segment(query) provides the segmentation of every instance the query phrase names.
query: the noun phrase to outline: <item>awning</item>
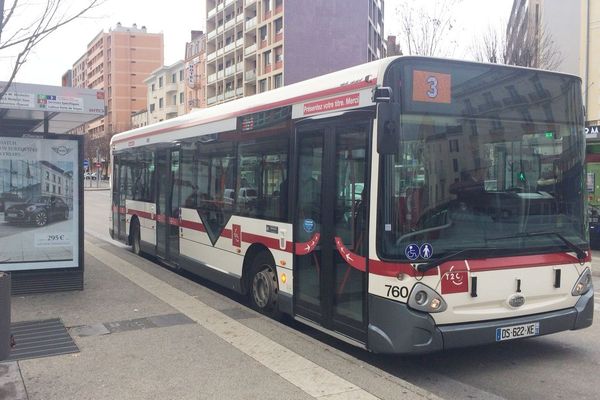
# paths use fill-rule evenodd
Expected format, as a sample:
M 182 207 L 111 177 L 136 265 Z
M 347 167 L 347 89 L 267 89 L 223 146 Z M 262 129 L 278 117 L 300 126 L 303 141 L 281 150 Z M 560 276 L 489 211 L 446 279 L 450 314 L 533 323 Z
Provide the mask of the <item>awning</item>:
M 104 92 L 100 90 L 80 88 L 40 85 L 19 83 L 13 83 L 9 89 L 0 101 L 0 134 L 33 132 L 50 133 L 66 133 L 105 114 Z M 0 87 L 4 87 L 6 83 L 0 81 Z

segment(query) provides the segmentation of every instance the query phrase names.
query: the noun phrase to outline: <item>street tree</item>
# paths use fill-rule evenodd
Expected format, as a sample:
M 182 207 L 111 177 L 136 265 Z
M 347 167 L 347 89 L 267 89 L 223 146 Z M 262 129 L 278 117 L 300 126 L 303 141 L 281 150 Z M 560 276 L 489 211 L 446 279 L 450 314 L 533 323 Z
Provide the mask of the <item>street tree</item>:
M 560 65 L 564 59 L 549 30 L 544 25 L 540 25 L 538 30 L 527 35 L 526 34 L 520 43 L 514 43 L 513 48 L 508 48 L 507 35 L 507 23 L 496 26 L 490 25 L 484 34 L 475 39 L 470 48 L 471 54 L 477 61 L 495 63 L 501 63 L 550 70 L 556 70 Z
M 106 0 L 86 0 L 85 2 L 77 1 L 77 8 L 73 10 L 75 2 L 64 0 L 29 1 L 25 0 L 0 0 L 0 57 L 11 59 L 12 70 L 5 86 L 0 89 L 0 99 L 4 96 L 20 69 L 27 61 L 30 54 L 41 42 L 58 29 L 80 17 L 102 4 Z
M 398 37 L 402 53 L 409 55 L 436 56 L 451 56 L 456 46 L 448 39 L 456 29 L 455 24 L 454 9 L 462 0 L 429 0 L 416 2 L 408 0 L 403 0 L 395 11 L 399 26 Z

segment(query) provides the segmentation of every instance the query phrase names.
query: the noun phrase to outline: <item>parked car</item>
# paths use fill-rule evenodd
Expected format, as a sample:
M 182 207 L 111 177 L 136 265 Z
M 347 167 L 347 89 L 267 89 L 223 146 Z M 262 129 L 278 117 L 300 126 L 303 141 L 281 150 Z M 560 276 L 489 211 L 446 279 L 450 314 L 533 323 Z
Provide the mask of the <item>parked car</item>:
M 97 179 L 97 175 L 96 172 L 85 172 L 84 175 L 84 179 L 88 179 L 95 180 Z
M 29 223 L 39 227 L 44 226 L 49 222 L 55 220 L 67 220 L 69 217 L 69 208 L 65 202 L 60 198 L 55 196 L 41 196 L 27 202 L 14 204 L 8 207 L 5 211 L 5 221 L 11 223 Z

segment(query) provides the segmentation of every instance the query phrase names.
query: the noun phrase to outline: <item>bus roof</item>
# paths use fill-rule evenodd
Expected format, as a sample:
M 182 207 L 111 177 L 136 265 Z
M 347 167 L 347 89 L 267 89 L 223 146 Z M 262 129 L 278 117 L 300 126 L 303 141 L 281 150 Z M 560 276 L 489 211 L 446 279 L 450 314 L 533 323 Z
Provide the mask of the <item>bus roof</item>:
M 314 78 L 273 90 L 250 96 L 215 106 L 197 110 L 185 115 L 117 134 L 111 139 L 111 146 L 124 142 L 128 142 L 140 138 L 146 138 L 164 133 L 171 132 L 235 118 L 244 115 L 269 109 L 323 99 L 334 98 L 341 95 L 366 89 L 371 89 L 377 82 L 378 76 L 383 73 L 389 64 L 398 57 L 389 57 Z M 365 99 L 361 99 L 360 106 L 365 106 Z M 336 111 L 330 109 L 326 111 Z

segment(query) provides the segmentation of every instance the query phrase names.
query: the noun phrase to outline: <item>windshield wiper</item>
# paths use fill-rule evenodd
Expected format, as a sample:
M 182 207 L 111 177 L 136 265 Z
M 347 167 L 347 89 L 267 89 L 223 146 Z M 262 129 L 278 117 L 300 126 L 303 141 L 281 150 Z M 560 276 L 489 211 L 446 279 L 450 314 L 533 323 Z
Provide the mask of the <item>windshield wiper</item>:
M 564 237 L 561 233 L 553 231 L 543 231 L 539 232 L 521 232 L 514 235 L 505 236 L 493 238 L 490 238 L 490 240 L 497 240 L 514 238 L 525 237 L 529 237 L 544 236 L 553 235 L 557 237 L 571 250 L 576 253 L 578 260 L 583 260 L 586 258 L 586 254 L 584 250 L 580 247 L 568 239 Z
M 489 255 L 489 253 L 499 250 L 505 250 L 507 249 L 493 248 L 465 248 L 449 254 L 445 256 L 431 261 L 424 264 L 421 264 L 416 267 L 417 271 L 421 272 L 425 272 L 436 267 L 445 262 L 457 259 L 456 257 L 461 256 L 472 256 L 477 255 L 481 253 L 485 253 L 485 255 Z

